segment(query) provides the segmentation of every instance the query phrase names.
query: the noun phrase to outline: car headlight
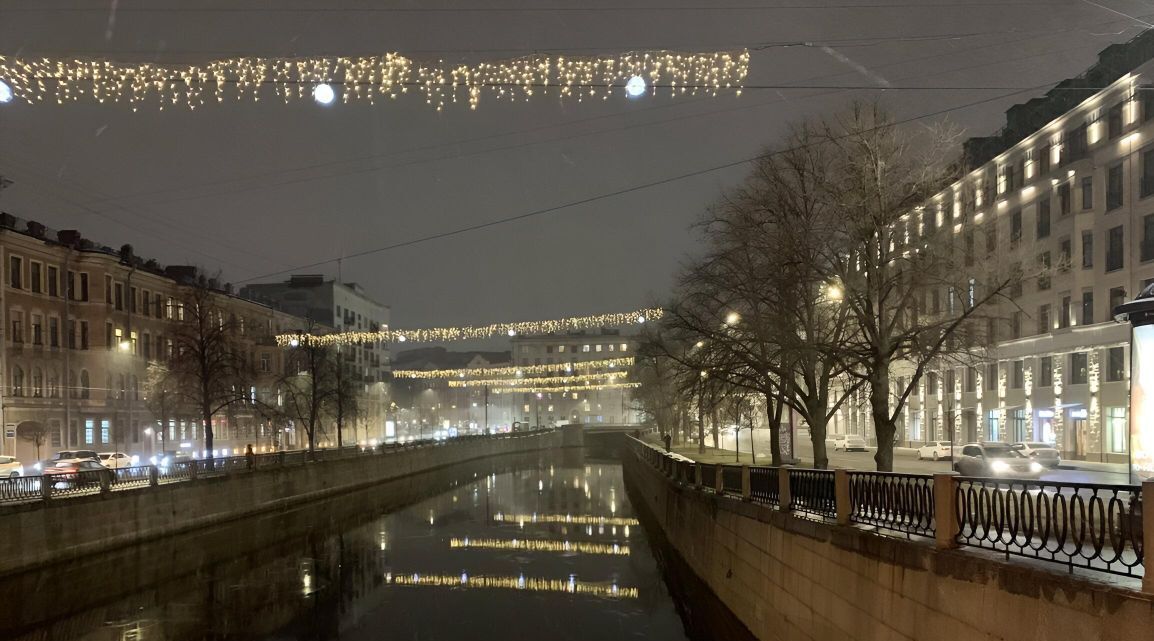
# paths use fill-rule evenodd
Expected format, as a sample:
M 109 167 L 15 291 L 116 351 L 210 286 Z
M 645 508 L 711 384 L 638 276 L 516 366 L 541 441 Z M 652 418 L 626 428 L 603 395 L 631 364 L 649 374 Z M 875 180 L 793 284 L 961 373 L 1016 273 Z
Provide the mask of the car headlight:
M 33 465 L 34 470 L 41 471 L 42 469 L 42 464 L 38 462 Z
M 151 456 L 149 460 L 151 465 L 156 465 L 158 464 L 158 460 L 156 456 L 154 455 L 155 456 Z
M 1033 473 L 1039 473 L 1043 471 L 1043 466 L 1039 463 L 1035 461 L 1032 461 L 1029 466 L 1030 471 Z
M 1007 472 L 1010 470 L 1010 465 L 1004 461 L 994 460 L 990 466 L 992 471 L 999 474 Z

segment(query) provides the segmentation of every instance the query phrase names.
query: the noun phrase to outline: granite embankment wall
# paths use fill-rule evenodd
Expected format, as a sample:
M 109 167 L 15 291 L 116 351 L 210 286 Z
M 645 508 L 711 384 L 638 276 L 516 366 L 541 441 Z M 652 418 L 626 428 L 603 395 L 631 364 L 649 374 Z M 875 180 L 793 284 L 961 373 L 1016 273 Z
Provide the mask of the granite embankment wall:
M 579 446 L 581 439 L 565 430 L 435 445 L 285 467 L 261 467 L 254 470 L 107 493 L 68 497 L 0 507 L 0 575 L 21 571 L 239 519 L 353 491 L 398 478 L 482 458 L 528 452 L 563 446 Z
M 1154 599 L 1134 589 L 1062 573 L 1062 569 L 1038 567 L 971 550 L 943 550 L 926 543 L 881 536 L 859 528 L 808 520 L 779 510 L 675 482 L 627 449 L 623 460 L 631 500 L 649 528 L 658 528 L 670 547 L 756 637 L 763 640 L 807 641 L 846 640 L 956 641 L 1143 640 L 1154 638 Z

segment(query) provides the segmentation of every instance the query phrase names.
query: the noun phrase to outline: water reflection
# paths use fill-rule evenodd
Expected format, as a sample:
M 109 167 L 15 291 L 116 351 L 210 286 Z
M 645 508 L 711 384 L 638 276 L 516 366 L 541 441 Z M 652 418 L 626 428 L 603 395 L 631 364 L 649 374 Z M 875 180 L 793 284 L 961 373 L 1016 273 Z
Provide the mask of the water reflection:
M 83 640 L 303 639 L 623 639 L 630 638 L 685 639 L 683 626 L 625 492 L 620 466 L 610 462 L 571 467 L 534 457 L 509 468 L 494 469 L 492 463 L 431 474 L 195 537 L 163 542 L 80 564 L 67 573 L 74 581 L 62 583 L 28 576 L 0 589 L 0 638 Z M 445 488 L 433 498 L 417 499 L 431 487 Z M 51 597 L 37 589 L 52 585 Z

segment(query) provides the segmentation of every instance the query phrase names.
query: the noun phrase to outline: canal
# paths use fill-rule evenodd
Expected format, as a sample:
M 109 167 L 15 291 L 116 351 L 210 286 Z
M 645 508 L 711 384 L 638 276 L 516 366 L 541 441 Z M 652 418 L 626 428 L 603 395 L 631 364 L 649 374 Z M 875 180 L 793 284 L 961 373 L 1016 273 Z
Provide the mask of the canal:
M 589 459 L 570 453 L 506 457 L 429 473 L 273 515 L 8 578 L 0 583 L 0 638 L 120 641 L 219 639 L 448 639 L 697 639 L 682 621 L 692 619 L 686 596 L 676 603 L 666 579 L 681 574 L 655 550 L 627 496 L 620 463 L 611 459 Z M 680 578 L 672 593 L 694 594 Z

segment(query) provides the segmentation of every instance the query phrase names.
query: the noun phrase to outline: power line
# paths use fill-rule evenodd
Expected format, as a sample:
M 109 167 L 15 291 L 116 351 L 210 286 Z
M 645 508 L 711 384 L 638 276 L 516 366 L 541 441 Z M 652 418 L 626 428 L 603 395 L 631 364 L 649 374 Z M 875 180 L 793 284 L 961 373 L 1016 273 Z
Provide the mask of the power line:
M 0 8 L 0 12 L 7 13 L 196 14 L 378 14 L 433 14 L 536 13 L 543 14 L 566 13 L 698 12 L 732 12 L 860 10 L 921 9 L 935 10 L 983 7 L 1013 8 L 1075 6 L 1080 3 L 1064 0 L 1024 0 L 1017 2 L 990 0 L 978 0 L 969 2 L 892 2 L 868 4 L 810 4 L 754 5 L 715 5 L 681 6 L 671 5 L 588 7 L 360 7 L 353 8 L 337 7 L 219 7 L 215 8 L 193 7 L 119 7 L 114 10 L 104 7 L 28 7 Z
M 290 269 L 273 272 L 240 280 L 236 283 L 245 283 L 333 263 L 339 260 L 347 260 L 412 246 L 527 219 L 533 218 L 584 205 L 723 170 L 782 154 L 807 148 L 822 143 L 811 143 L 762 154 L 613 191 L 517 215 L 458 228 L 388 245 L 294 267 Z M 896 126 L 1010 97 L 1014 95 L 1044 88 L 1049 85 L 1039 85 L 1034 87 L 1000 95 L 896 121 L 865 130 L 871 131 L 885 127 Z

